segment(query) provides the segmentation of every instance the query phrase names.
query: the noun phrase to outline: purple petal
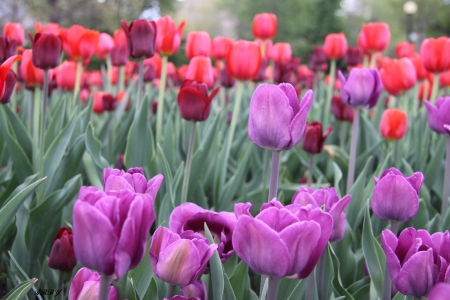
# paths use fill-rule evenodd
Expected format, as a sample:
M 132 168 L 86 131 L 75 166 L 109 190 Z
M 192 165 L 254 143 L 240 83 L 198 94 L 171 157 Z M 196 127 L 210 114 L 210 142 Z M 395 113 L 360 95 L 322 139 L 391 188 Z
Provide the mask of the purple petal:
M 377 69 L 369 69 L 368 71 L 371 73 L 374 79 L 374 87 L 368 102 L 368 107 L 369 109 L 375 106 L 376 105 L 381 94 L 383 88 L 381 78 L 379 73 Z
M 412 186 L 416 191 L 418 195 L 419 194 L 421 186 L 422 186 L 424 179 L 424 177 L 422 173 L 420 172 L 416 172 L 411 175 L 411 176 L 406 178 L 406 179 Z
M 446 283 L 438 283 L 432 288 L 429 294 L 427 299 L 430 300 L 448 300 L 448 298 L 450 294 L 450 284 Z
M 208 244 L 208 241 L 204 239 L 192 239 L 193 244 L 197 247 L 197 249 L 199 257 L 199 265 L 198 269 L 192 277 L 190 283 L 192 282 L 203 274 L 207 266 L 207 264 L 210 259 L 218 247 L 217 244 Z
M 292 200 L 292 204 L 296 204 L 304 206 L 308 205 L 312 205 L 312 207 L 317 208 L 315 207 L 320 207 L 313 196 L 309 193 L 305 191 L 297 191 Z
M 333 223 L 337 225 L 333 225 L 333 229 L 331 234 L 330 237 L 329 242 L 338 242 L 343 239 L 345 234 L 347 222 L 346 221 L 346 216 L 345 212 L 342 212 L 339 218 L 336 223 L 334 219 L 333 218 Z
M 291 142 L 289 144 L 286 149 L 290 149 L 299 143 L 303 136 L 304 135 L 305 127 L 309 111 L 311 107 L 313 100 L 313 93 L 310 89 L 304 96 L 300 105 L 300 110 L 295 116 L 290 125 Z
M 333 205 L 329 211 L 329 213 L 333 219 L 333 228 L 335 228 L 337 226 L 341 216 L 341 214 L 346 207 L 350 202 L 352 198 L 352 196 L 350 195 L 346 195 L 341 199 L 334 205 Z
M 155 199 L 164 178 L 164 176 L 160 174 L 159 174 L 151 178 L 147 183 L 147 188 L 145 193 L 147 194 L 154 199 Z
M 274 198 L 268 202 L 263 203 L 261 207 L 260 212 L 266 209 L 273 207 L 280 209 L 284 208 L 283 204 L 280 202 L 275 198 Z
M 112 175 L 113 176 L 121 176 L 126 173 L 122 170 L 110 168 L 105 168 L 103 171 L 103 184 L 104 188 L 106 186 L 106 182 L 108 178 Z
M 156 264 L 158 263 L 159 257 L 160 252 L 176 241 L 181 239 L 179 235 L 175 233 L 164 227 L 160 226 L 153 235 L 150 250 L 149 252 L 153 269 L 155 269 Z
M 78 296 L 83 288 L 84 283 L 88 280 L 93 280 L 93 275 L 95 274 L 99 275 L 97 273 L 93 273 L 89 268 L 83 267 L 78 271 L 74 277 L 70 286 L 69 295 L 69 299 L 77 299 Z M 100 279 L 100 276 L 97 277 Z
M 428 101 L 425 101 L 424 104 L 427 110 L 427 117 L 428 123 L 431 129 L 436 132 L 441 133 L 445 133 L 445 129 L 443 128 L 443 124 L 439 117 L 439 112 L 437 107 L 433 105 Z
M 297 94 L 294 88 L 291 84 L 287 83 L 282 83 L 277 86 L 286 94 L 286 95 L 289 101 L 289 104 L 293 111 L 295 117 L 300 110 L 300 105 L 299 103 Z
M 391 279 L 396 277 L 400 271 L 401 266 L 398 258 L 394 251 L 397 247 L 398 243 L 397 237 L 391 231 L 387 229 L 382 232 L 381 237 L 381 245 L 385 253 L 386 257 L 387 265 L 388 269 Z
M 246 215 L 250 217 L 252 217 L 251 213 L 250 213 L 252 206 L 253 205 L 249 202 L 245 203 L 239 203 L 235 204 L 234 208 L 234 212 L 237 220 L 238 219 L 243 215 Z
M 413 245 L 415 241 L 417 232 L 415 228 L 410 227 L 405 229 L 400 233 L 398 240 L 397 247 L 393 248 L 401 264 L 403 262 L 409 250 Z
M 170 216 L 169 223 L 169 228 L 173 231 L 177 233 L 181 233 L 183 231 L 183 227 L 187 220 L 188 220 L 194 215 L 199 212 L 201 212 L 206 211 L 206 210 L 195 204 L 190 202 L 186 202 L 175 208 L 172 212 Z
M 132 176 L 134 191 L 137 193 L 145 193 L 147 189 L 147 181 L 144 175 L 137 173 L 133 173 Z
M 341 97 L 343 101 L 346 105 L 350 105 L 349 100 L 350 102 L 350 96 L 349 94 L 344 87 L 345 87 L 346 83 L 346 81 L 345 77 L 341 71 L 340 69 L 338 72 L 338 77 L 340 81 L 341 89 Z
M 135 191 L 134 188 L 124 177 L 111 175 L 106 181 L 104 189 L 105 189 L 105 192 L 114 191 L 126 190 Z
M 236 225 L 237 221 L 236 215 L 234 213 L 222 211 L 223 212 L 219 212 L 219 216 L 220 215 L 227 220 L 228 223 L 231 230 L 231 232 L 233 232 Z
M 290 225 L 294 224 L 299 222 L 298 218 L 288 210 L 284 208 L 280 209 L 273 207 L 264 210 L 259 213 L 255 218 L 256 219 L 262 221 L 275 231 L 280 233 L 283 230 Z

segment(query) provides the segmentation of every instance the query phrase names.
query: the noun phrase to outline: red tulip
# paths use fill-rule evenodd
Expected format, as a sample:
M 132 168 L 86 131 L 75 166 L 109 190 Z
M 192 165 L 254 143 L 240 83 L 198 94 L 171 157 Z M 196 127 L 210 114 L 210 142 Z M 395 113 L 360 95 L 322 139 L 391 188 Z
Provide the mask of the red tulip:
M 72 231 L 68 228 L 62 227 L 58 232 L 55 238 L 49 257 L 48 264 L 50 268 L 66 272 L 71 272 L 76 265 L 77 264 L 77 260 L 75 256 L 73 245 Z
M 431 98 L 432 90 L 432 86 L 428 80 L 424 80 L 424 81 L 420 83 L 418 95 L 419 100 L 422 102 L 425 100 L 429 100 Z M 427 90 L 427 94 L 425 96 L 425 90 Z
M 10 69 L 13 63 L 22 59 L 18 54 L 17 56 L 13 56 L 7 59 L 0 67 L 0 103 L 4 104 L 9 103 L 10 98 L 15 86 L 16 80 L 16 75 Z
M 100 60 L 105 60 L 107 55 L 109 55 L 112 49 L 115 45 L 113 38 L 108 34 L 106 33 L 101 33 L 99 36 L 98 44 L 97 46 L 96 53 Z
M 184 81 L 186 79 L 186 75 L 188 67 L 188 65 L 184 64 L 182 65 L 177 69 L 177 73 L 178 77 L 181 81 Z
M 416 81 L 416 74 L 415 69 L 413 64 L 409 58 L 403 58 L 399 59 L 389 59 L 384 62 L 381 69 L 380 68 L 380 73 L 383 85 L 387 92 L 391 94 L 396 96 L 405 91 L 411 89 L 415 85 Z
M 208 89 L 205 83 L 198 82 L 190 80 L 185 80 L 181 86 L 180 91 L 178 95 L 178 103 L 180 111 L 181 117 L 186 120 L 195 122 L 199 121 L 203 121 L 207 119 L 210 113 L 211 103 L 216 94 L 218 93 L 219 87 L 213 90 L 209 97 L 208 94 Z
M 224 37 L 217 37 L 212 40 L 211 47 L 211 55 L 214 59 L 219 60 L 225 59 L 227 57 L 228 53 L 229 52 L 234 41 L 230 38 Z
M 402 138 L 405 134 L 407 129 L 408 120 L 406 112 L 398 109 L 386 109 L 383 114 L 381 119 L 380 126 L 380 132 L 383 137 L 389 140 L 398 140 Z
M 297 69 L 297 80 L 301 82 L 312 76 L 314 76 L 314 72 L 305 64 L 301 64 Z
M 263 14 L 258 14 L 254 16 L 252 28 L 253 35 L 255 38 L 264 40 L 267 39 L 271 39 L 275 36 L 277 29 L 277 18 L 275 14 L 269 13 L 261 13 Z
M 90 87 L 92 87 L 96 86 L 101 89 L 103 86 L 103 79 L 102 72 L 99 70 L 94 70 L 86 74 L 87 76 L 87 82 Z M 75 70 L 76 72 L 76 67 Z
M 121 101 L 123 101 L 125 99 L 126 91 L 119 91 L 117 94 L 117 104 L 121 103 Z M 127 102 L 125 106 L 125 111 L 127 111 L 128 113 L 130 104 L 130 99 L 128 98 L 127 97 Z
M 327 137 L 331 132 L 333 128 L 331 126 L 324 132 L 322 132 L 322 124 L 319 122 L 314 122 L 310 124 L 306 123 L 305 132 L 302 141 L 302 148 L 307 152 L 314 154 L 320 153 L 323 149 L 323 145 Z
M 90 96 L 90 92 L 89 89 L 85 88 L 81 88 L 80 93 L 80 101 L 83 103 L 85 103 L 89 97 Z
M 417 80 L 422 80 L 426 78 L 427 74 L 428 73 L 424 67 L 420 58 L 419 54 L 415 53 L 414 54 L 411 58 L 410 56 L 410 58 L 414 66 L 415 67 Z
M 59 87 L 64 90 L 69 91 L 73 91 L 75 86 L 76 77 L 77 71 L 77 63 L 72 61 L 64 61 L 58 68 L 56 75 L 56 82 Z M 83 77 L 83 72 L 82 75 Z
M 396 56 L 399 58 L 405 57 L 409 58 L 414 55 L 415 51 L 415 45 L 405 41 L 403 41 L 398 43 L 395 50 L 396 52 Z
M 186 43 L 186 48 L 185 52 L 186 56 L 189 60 L 196 56 L 210 56 L 211 50 L 211 41 L 210 37 L 208 33 L 204 31 L 193 31 L 188 33 Z
M 445 88 L 450 87 L 450 70 L 447 71 L 442 73 L 441 73 L 439 77 L 439 87 L 441 88 Z
M 200 83 L 205 83 L 210 90 L 214 84 L 214 73 L 210 58 L 203 56 L 196 56 L 190 61 L 189 66 L 186 73 L 186 80 L 192 80 Z
M 156 72 L 155 68 L 153 64 L 150 60 L 146 59 L 145 61 L 144 59 L 144 82 L 152 82 L 153 80 L 156 76 Z
M 32 45 L 33 52 L 32 53 L 32 59 L 33 63 L 37 68 L 44 69 L 54 68 L 58 66 L 60 62 L 60 58 L 62 50 L 63 43 L 60 37 L 55 35 L 51 33 L 39 33 L 35 35 L 34 40 L 29 34 Z
M 366 25 L 362 25 L 362 29 L 358 38 L 358 46 L 364 50 L 364 52 L 375 52 L 382 51 L 386 49 L 389 43 L 391 35 L 388 23 L 373 22 Z
M 227 59 L 227 64 L 226 66 L 229 73 L 232 77 L 242 81 L 250 80 L 254 78 L 257 74 L 261 63 L 261 52 L 259 47 L 255 43 L 248 41 L 241 40 L 234 43 L 231 48 L 228 54 Z
M 53 34 L 57 36 L 60 34 L 61 30 L 60 25 L 56 23 L 47 23 L 42 29 L 42 23 L 40 22 L 36 22 L 35 25 L 35 29 L 36 33 L 49 33 Z
M 347 46 L 347 41 L 345 36 L 344 33 L 340 33 L 336 34 L 328 34 L 325 39 L 324 46 L 324 52 L 328 59 L 333 60 L 338 60 L 342 58 L 343 58 L 347 51 L 348 45 Z
M 3 35 L 4 37 L 8 37 L 11 41 L 15 41 L 19 46 L 23 45 L 23 44 L 25 40 L 25 33 L 22 24 L 18 23 L 13 23 L 9 22 L 4 25 L 3 31 Z
M 156 31 L 157 31 L 155 22 L 141 19 L 131 22 L 129 26 L 122 19 L 121 24 L 127 38 L 127 48 L 130 56 L 134 58 L 149 58 L 153 56 L 155 52 Z
M 156 78 L 160 78 L 161 76 L 162 62 L 162 58 L 156 53 L 153 57 L 145 60 L 145 62 L 147 62 L 153 64 L 155 70 L 155 74 Z
M 113 39 L 116 46 L 121 45 L 127 45 L 127 42 L 126 35 L 123 29 L 118 29 L 114 31 Z
M 289 61 L 292 57 L 292 52 L 291 47 L 289 43 L 277 43 L 275 44 L 274 44 L 270 51 L 270 59 L 278 63 L 285 62 Z
M 156 49 L 159 54 L 168 56 L 176 53 L 180 47 L 181 39 L 183 32 L 185 24 L 184 19 L 180 24 L 177 29 L 174 22 L 170 16 L 160 17 L 157 21 Z
M 350 122 L 351 124 L 353 121 L 354 113 L 354 109 L 351 107 L 346 105 L 342 100 L 341 96 L 337 95 L 333 95 L 332 100 L 331 107 L 331 111 L 334 116 L 337 120 Z
M 450 38 L 446 37 L 441 37 L 436 39 L 432 38 L 425 39 L 422 43 L 420 50 L 420 57 L 422 61 L 423 65 L 428 72 L 437 73 L 445 72 L 450 69 L 450 55 L 449 57 L 450 49 Z
M 99 91 L 95 92 L 94 91 L 93 106 L 93 112 L 97 113 L 98 114 L 103 114 L 105 110 L 114 110 L 117 102 L 113 95 L 110 94 L 105 92 Z
M 71 60 L 79 61 L 82 60 L 86 64 L 88 64 L 97 47 L 100 32 L 96 31 L 87 29 L 79 25 L 74 25 L 67 30 L 60 31 L 63 39 L 63 47 L 65 51 Z
M 33 65 L 32 58 L 32 50 L 25 50 L 22 55 L 22 62 L 20 66 L 20 70 L 23 81 L 27 84 L 33 87 L 37 86 L 41 86 L 43 85 L 44 77 L 44 70 L 40 69 L 39 69 Z M 49 78 L 51 78 L 52 69 L 49 72 Z

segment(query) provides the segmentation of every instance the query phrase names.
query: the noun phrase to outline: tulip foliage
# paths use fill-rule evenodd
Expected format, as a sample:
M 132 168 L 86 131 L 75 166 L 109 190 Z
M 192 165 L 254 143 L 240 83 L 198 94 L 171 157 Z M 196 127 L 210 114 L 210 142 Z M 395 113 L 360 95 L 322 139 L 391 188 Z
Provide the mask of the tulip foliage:
M 357 46 L 348 45 L 344 33 L 330 33 L 322 45 L 312 49 L 308 66 L 292 55 L 290 41 L 272 42 L 278 26 L 275 14 L 256 15 L 252 28 L 256 41 L 235 40 L 225 37 L 210 37 L 206 31 L 183 33 L 185 22 L 176 25 L 168 15 L 155 21 L 126 20 L 112 36 L 75 25 L 66 30 L 57 24 L 36 24 L 36 32 L 30 33 L 32 49 L 18 50 L 26 38 L 21 24 L 7 23 L 0 41 L 0 298 L 11 299 L 41 297 L 50 290 L 61 299 L 136 299 L 198 299 L 202 300 L 283 299 L 404 299 L 408 297 L 442 299 L 450 292 L 450 213 L 448 206 L 450 187 L 450 98 L 448 94 L 448 38 L 426 39 L 418 51 L 405 41 L 396 48 L 399 59 L 387 59 L 380 54 L 390 45 L 390 27 L 385 23 L 363 24 Z M 190 65 L 176 66 L 167 60 L 180 49 L 185 49 Z M 103 63 L 101 71 L 86 68 L 95 54 Z

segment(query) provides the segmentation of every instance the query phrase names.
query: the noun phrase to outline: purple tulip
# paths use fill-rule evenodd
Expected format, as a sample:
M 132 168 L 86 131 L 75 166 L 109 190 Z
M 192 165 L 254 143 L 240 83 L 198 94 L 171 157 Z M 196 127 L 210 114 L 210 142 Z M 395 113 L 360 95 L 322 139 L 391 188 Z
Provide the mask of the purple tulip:
M 141 168 L 131 168 L 126 172 L 118 169 L 106 168 L 103 172 L 103 183 L 105 192 L 113 191 L 128 190 L 132 191 L 136 193 L 148 194 L 151 198 L 155 199 L 157 194 L 163 179 L 164 179 L 163 175 L 159 174 L 154 177 L 147 182 L 144 174 Z
M 334 188 L 326 188 L 315 190 L 308 187 L 301 187 L 294 195 L 292 201 L 293 204 L 298 204 L 303 206 L 310 205 L 314 208 L 319 208 L 325 205 L 325 212 L 329 213 L 333 219 L 333 229 L 329 241 L 334 242 L 340 241 L 344 237 L 346 226 L 346 215 L 344 211 L 345 207 L 348 205 L 352 198 L 352 195 L 346 195 L 340 200 Z
M 381 78 L 377 69 L 373 69 L 355 68 L 351 70 L 347 79 L 344 76 L 340 70 L 338 73 L 341 85 L 341 96 L 344 103 L 349 106 L 357 108 L 357 107 L 370 108 L 375 107 L 382 90 Z
M 164 227 L 159 227 L 153 235 L 150 250 L 150 255 L 152 267 L 155 274 L 159 278 L 173 285 L 186 286 L 194 282 L 197 278 L 203 274 L 210 258 L 217 248 L 216 244 L 209 245 L 208 240 L 201 235 L 192 231 L 183 231 L 180 235 Z
M 248 126 L 248 133 L 251 140 L 260 147 L 277 151 L 290 149 L 299 143 L 303 136 L 308 113 L 313 101 L 313 93 L 311 90 L 306 93 L 299 105 L 295 88 L 290 84 L 284 83 L 277 86 L 269 84 L 262 84 L 257 87 L 251 99 Z
M 137 194 L 128 190 L 104 192 L 94 187 L 81 187 L 79 197 L 74 206 L 73 219 L 73 241 L 75 254 L 79 262 L 85 266 L 111 276 L 118 281 L 127 271 L 137 266 L 145 254 L 147 240 L 150 228 L 155 219 L 153 204 L 155 199 L 146 194 Z
M 87 300 L 98 299 L 99 294 L 101 277 L 100 274 L 93 272 L 87 268 L 81 268 L 76 274 L 73 279 L 70 287 L 68 299 L 71 300 Z M 108 297 L 108 300 L 118 300 L 118 294 L 117 290 L 114 286 L 110 286 Z
M 446 272 L 448 268 L 448 261 L 450 250 L 450 239 L 448 231 L 431 235 L 425 230 L 417 230 L 411 227 L 405 229 L 400 235 L 398 239 L 390 230 L 383 230 L 381 237 L 381 243 L 386 256 L 387 265 L 390 276 L 397 289 L 404 295 L 420 297 L 426 295 L 436 283 L 450 280 L 449 276 Z
M 170 215 L 169 228 L 174 232 L 179 234 L 187 230 L 191 230 L 200 233 L 204 236 L 204 223 L 206 222 L 215 242 L 218 246 L 218 252 L 222 262 L 225 262 L 234 252 L 232 244 L 232 236 L 237 220 L 235 214 L 227 212 L 221 212 L 217 213 L 212 211 L 206 210 L 193 203 L 187 202 L 175 208 Z
M 197 280 L 192 283 L 192 284 L 182 287 L 181 286 L 181 291 L 184 297 L 192 299 L 192 298 L 202 300 L 206 300 L 208 299 L 206 289 L 206 287 L 205 283 L 201 280 Z
M 438 283 L 432 288 L 429 294 L 427 299 L 430 300 L 448 300 L 450 293 L 450 284 L 448 283 Z
M 418 195 L 424 179 L 422 172 L 417 172 L 406 178 L 400 171 L 395 168 L 391 168 L 384 171 L 379 179 L 375 177 L 375 185 L 371 205 L 373 211 L 379 218 L 399 222 L 405 222 L 411 218 L 417 213 L 419 205 L 419 199 Z
M 425 101 L 425 106 L 427 110 L 428 124 L 432 130 L 438 133 L 449 135 L 450 131 L 445 125 L 450 125 L 450 96 L 446 96 L 437 99 L 435 106 L 428 101 Z
M 330 215 L 319 208 L 306 207 L 296 204 L 292 204 L 285 207 L 275 199 L 262 205 L 260 213 L 254 218 L 249 214 L 250 203 L 239 203 L 235 205 L 235 210 L 238 220 L 233 235 L 233 246 L 238 256 L 251 268 L 258 273 L 268 275 L 278 279 L 288 276 L 294 276 L 301 279 L 306 277 L 312 272 L 330 237 L 333 225 L 333 221 Z

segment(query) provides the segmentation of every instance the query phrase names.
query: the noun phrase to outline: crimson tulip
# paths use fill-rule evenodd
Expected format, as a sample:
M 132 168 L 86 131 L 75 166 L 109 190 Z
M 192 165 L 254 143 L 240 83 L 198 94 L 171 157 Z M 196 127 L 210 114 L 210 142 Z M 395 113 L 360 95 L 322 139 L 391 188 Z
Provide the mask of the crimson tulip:
M 109 34 L 105 33 L 101 33 L 99 36 L 98 44 L 97 46 L 96 53 L 100 60 L 105 60 L 107 55 L 109 55 L 112 49 L 115 45 L 114 40 Z
M 333 95 L 332 100 L 331 107 L 331 111 L 334 116 L 337 120 L 351 122 L 349 123 L 353 122 L 354 113 L 354 109 L 351 107 L 345 104 L 342 99 L 341 96 L 337 95 Z
M 410 57 L 414 55 L 415 51 L 415 45 L 405 41 L 402 41 L 397 44 L 395 51 L 398 58 L 407 57 L 409 58 Z
M 112 65 L 117 67 L 124 66 L 125 66 L 128 60 L 129 56 L 128 49 L 126 45 L 120 44 L 115 46 L 111 49 L 110 56 Z
M 277 29 L 277 18 L 275 14 L 269 13 L 261 13 L 263 14 L 258 14 L 254 16 L 252 27 L 253 36 L 258 39 L 266 40 L 267 39 L 271 39 L 275 36 Z
M 32 55 L 32 59 L 33 63 L 37 68 L 41 69 L 45 69 L 54 68 L 58 66 L 60 62 L 60 58 L 62 50 L 63 43 L 61 38 L 51 33 L 39 33 L 35 35 L 34 40 L 29 34 L 32 45 L 33 50 Z
M 82 60 L 86 64 L 89 62 L 97 47 L 98 42 L 100 33 L 98 31 L 90 30 L 85 28 L 80 25 L 74 25 L 67 30 L 62 30 L 61 35 L 63 39 L 63 47 L 65 51 L 71 60 L 79 61 Z
M 35 25 L 35 29 L 36 33 L 48 33 L 53 34 L 57 36 L 60 34 L 61 30 L 60 25 L 56 23 L 47 23 L 43 28 L 41 22 L 36 22 Z
M 425 100 L 429 100 L 431 98 L 432 90 L 432 86 L 428 80 L 424 80 L 424 81 L 420 83 L 418 95 L 419 100 L 422 102 Z M 425 91 L 426 89 L 427 93 L 425 95 Z
M 229 52 L 234 41 L 233 39 L 226 37 L 217 37 L 212 40 L 211 45 L 211 55 L 214 59 L 218 60 L 222 60 L 226 58 Z
M 310 68 L 316 71 L 319 71 L 323 69 L 323 65 L 327 63 L 327 58 L 325 55 L 324 50 L 322 46 L 314 46 L 313 48 L 313 52 L 310 56 Z
M 0 103 L 3 104 L 9 103 L 10 98 L 15 86 L 16 80 L 16 75 L 10 69 L 13 63 L 22 59 L 20 55 L 18 56 L 13 56 L 9 58 L 1 64 L 0 69 Z
M 182 36 L 185 25 L 185 21 L 183 20 L 177 29 L 174 22 L 170 16 L 160 17 L 156 22 L 157 26 L 156 47 L 156 51 L 161 55 L 170 55 L 175 54 L 178 50 L 180 46 Z
M 59 87 L 64 90 L 69 91 L 73 91 L 75 87 L 76 78 L 77 70 L 77 63 L 72 61 L 64 61 L 58 68 L 56 74 L 56 82 Z M 83 78 L 83 70 L 81 70 L 82 74 L 81 75 Z
M 54 241 L 49 258 L 48 264 L 50 268 L 67 272 L 71 272 L 77 263 L 73 246 L 72 230 L 63 226 L 58 232 L 54 240 Z
M 338 33 L 336 34 L 328 34 L 325 39 L 324 46 L 323 45 L 324 52 L 328 59 L 333 60 L 339 60 L 339 59 L 343 58 L 347 51 L 348 45 L 347 46 L 347 41 L 345 36 L 344 33 Z
M 314 122 L 310 124 L 306 123 L 305 131 L 302 142 L 302 148 L 307 152 L 314 154 L 320 153 L 323 149 L 323 145 L 326 139 L 331 132 L 333 128 L 330 126 L 324 133 L 322 129 L 322 124 L 319 122 Z
M 382 51 L 386 49 L 389 43 L 391 35 L 389 25 L 386 23 L 377 22 L 373 22 L 362 26 L 360 34 L 358 38 L 358 46 L 364 50 L 364 52 L 375 52 Z
M 186 56 L 189 60 L 196 56 L 209 56 L 211 52 L 211 41 L 210 37 L 208 33 L 204 31 L 193 31 L 188 33 L 186 43 L 186 48 L 185 52 Z
M 362 63 L 363 59 L 363 55 L 362 50 L 358 47 L 348 47 L 346 53 L 344 57 L 346 65 L 352 67 Z
M 116 46 L 119 45 L 127 45 L 127 40 L 126 35 L 123 29 L 121 28 L 116 30 L 115 29 L 113 36 L 114 43 Z
M 155 52 L 156 31 L 157 31 L 155 22 L 141 19 L 131 22 L 129 26 L 122 19 L 121 24 L 126 36 L 127 40 L 127 45 L 128 51 L 131 57 L 136 58 L 149 58 L 153 56 Z
M 232 77 L 242 81 L 250 80 L 254 78 L 257 74 L 261 63 L 261 52 L 259 47 L 253 42 L 243 40 L 239 40 L 233 44 L 228 54 L 227 59 L 227 64 L 226 66 L 229 73 Z
M 7 59 L 12 56 L 16 54 L 17 50 L 17 42 L 11 40 L 7 37 L 0 36 L 0 63 L 3 63 Z
M 25 34 L 24 29 L 22 24 L 18 23 L 13 23 L 9 22 L 4 25 L 3 31 L 3 35 L 4 37 L 8 37 L 11 41 L 15 41 L 19 46 L 23 45 L 23 44 L 25 40 Z
M 396 96 L 402 93 L 407 90 L 411 89 L 415 85 L 416 81 L 416 74 L 415 69 L 413 64 L 409 58 L 402 58 L 400 59 L 389 59 L 384 62 L 380 70 L 380 74 L 382 81 L 383 85 L 387 92 L 391 94 Z
M 269 56 L 272 60 L 278 63 L 285 62 L 289 61 L 292 57 L 292 52 L 291 47 L 289 43 L 278 43 L 274 44 L 270 51 Z
M 182 83 L 178 97 L 178 103 L 180 111 L 181 117 L 186 120 L 195 122 L 199 121 L 203 121 L 207 119 L 210 113 L 211 103 L 216 94 L 218 93 L 219 87 L 212 91 L 212 92 L 208 97 L 208 88 L 206 84 L 201 82 L 197 82 L 192 80 L 187 79 Z
M 402 138 L 405 134 L 407 130 L 408 120 L 406 112 L 398 109 L 386 109 L 383 113 L 380 124 L 380 132 L 382 136 L 386 139 L 391 140 L 398 140 Z
M 446 71 L 450 69 L 450 56 L 447 54 L 450 53 L 450 38 L 446 37 L 441 37 L 436 39 L 432 38 L 425 39 L 422 43 L 420 50 L 420 57 L 422 61 L 423 65 L 428 72 L 436 73 L 440 73 Z

